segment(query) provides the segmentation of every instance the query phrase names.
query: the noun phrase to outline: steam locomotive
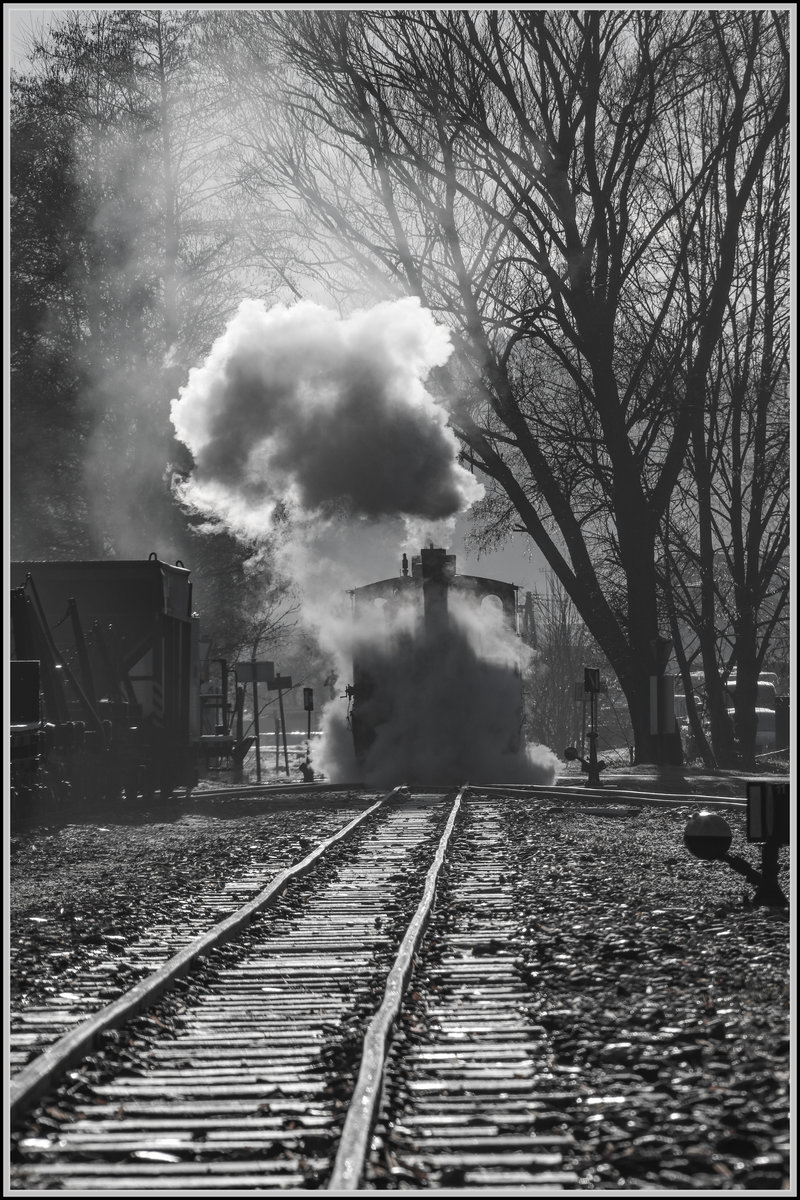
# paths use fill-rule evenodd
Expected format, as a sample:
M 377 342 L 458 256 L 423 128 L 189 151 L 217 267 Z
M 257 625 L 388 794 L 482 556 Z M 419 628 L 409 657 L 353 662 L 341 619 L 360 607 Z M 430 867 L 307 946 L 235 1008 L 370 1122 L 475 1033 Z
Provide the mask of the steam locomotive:
M 244 688 L 238 686 L 235 705 L 227 705 L 227 664 L 221 661 L 221 692 L 209 692 L 208 644 L 201 641 L 198 619 L 193 615 L 190 573 L 181 563 L 167 564 L 152 553 L 147 561 L 21 562 L 11 564 L 11 802 L 19 812 L 38 802 L 67 801 L 107 804 L 122 797 L 167 800 L 178 790 L 192 788 L 202 759 L 240 766 L 254 739 L 243 734 Z M 353 590 L 355 625 L 371 632 L 355 645 L 350 713 L 353 749 L 364 778 L 437 782 L 437 778 L 513 778 L 521 745 L 522 685 L 515 654 L 517 602 L 515 585 L 457 573 L 455 557 L 432 547 L 403 562 L 402 575 Z
M 355 630 L 365 630 L 363 637 L 356 632 L 350 700 L 350 724 L 356 761 L 366 779 L 397 778 L 434 783 L 452 778 L 507 777 L 526 769 L 522 762 L 523 698 L 517 632 L 517 589 L 513 583 L 457 573 L 455 556 L 431 545 L 409 560 L 403 554 L 401 575 L 356 588 L 352 593 Z
M 12 801 L 22 805 L 35 799 L 107 801 L 122 795 L 169 798 L 176 789 L 194 785 L 199 754 L 231 754 L 236 748 L 226 723 L 214 724 L 211 733 L 204 731 L 201 693 L 202 657 L 197 618 L 192 616 L 190 572 L 181 564 L 169 565 L 152 553 L 147 561 L 59 562 L 19 562 L 11 564 L 11 767 Z

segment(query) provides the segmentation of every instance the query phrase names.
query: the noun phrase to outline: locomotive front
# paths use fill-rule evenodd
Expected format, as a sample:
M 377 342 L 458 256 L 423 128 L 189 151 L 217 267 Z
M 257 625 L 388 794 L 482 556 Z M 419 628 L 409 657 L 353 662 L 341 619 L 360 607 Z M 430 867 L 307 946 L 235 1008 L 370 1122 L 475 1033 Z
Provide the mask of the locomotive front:
M 517 631 L 517 589 L 514 584 L 457 573 L 455 556 L 431 546 L 403 564 L 401 576 L 358 587 L 352 592 L 356 645 L 353 656 L 350 722 L 356 759 L 365 779 L 444 783 L 519 777 L 522 752 L 522 688 Z

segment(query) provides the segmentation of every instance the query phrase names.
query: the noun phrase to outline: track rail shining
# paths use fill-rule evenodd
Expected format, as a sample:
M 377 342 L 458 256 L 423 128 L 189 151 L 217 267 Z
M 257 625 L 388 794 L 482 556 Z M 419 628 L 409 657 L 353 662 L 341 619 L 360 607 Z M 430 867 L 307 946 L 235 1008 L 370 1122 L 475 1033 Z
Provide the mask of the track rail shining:
M 60 1038 L 16 1075 L 10 1087 L 10 1115 L 13 1120 L 38 1099 L 54 1080 L 93 1049 L 102 1033 L 120 1027 L 147 1006 L 154 1004 L 175 981 L 183 977 L 197 960 L 233 937 L 261 911 L 281 894 L 290 882 L 306 874 L 328 850 L 353 832 L 394 793 L 390 793 L 322 842 L 302 860 L 278 873 L 256 897 L 213 926 L 172 957 L 167 962 L 73 1030 Z
M 412 972 L 414 955 L 419 946 L 433 906 L 438 878 L 466 788 L 461 788 L 456 797 L 432 864 L 427 874 L 422 897 L 407 930 L 388 978 L 383 1002 L 370 1023 L 365 1036 L 360 1070 L 345 1120 L 329 1185 L 331 1189 L 357 1188 L 363 1176 L 372 1128 L 375 1122 L 386 1060 L 386 1049 Z
M 520 966 L 514 883 L 516 848 L 496 814 L 495 800 L 466 786 L 449 790 L 396 788 L 271 881 L 260 893 L 19 1073 L 12 1086 L 11 1112 L 18 1122 L 73 1066 L 72 1084 L 44 1102 L 45 1125 L 27 1124 L 18 1140 L 13 1186 L 68 1190 L 311 1189 L 496 1187 L 523 1186 L 533 1194 L 549 1194 L 578 1181 L 569 1159 L 574 1144 L 562 1110 L 562 1077 L 554 1074 L 545 1033 L 529 1017 L 530 990 Z M 86 1060 L 110 1030 L 123 1030 L 119 1045 Z
M 398 787 L 270 884 L 261 895 L 179 955 L 171 963 L 42 1056 L 15 1081 L 12 1112 L 18 1117 L 73 1064 L 81 1067 L 69 1077 L 92 1080 L 73 1106 L 59 1098 L 45 1100 L 45 1114 L 58 1113 L 58 1135 L 43 1139 L 29 1129 L 18 1141 L 14 1185 L 73 1189 L 213 1188 L 320 1186 L 328 1172 L 349 1083 L 335 1085 L 339 1060 L 346 1071 L 359 1057 L 365 1017 L 374 1011 L 376 987 L 385 987 L 390 954 L 407 924 L 408 911 L 443 814 L 440 794 L 414 798 Z M 203 956 L 203 964 L 187 986 L 192 992 L 176 1037 L 158 1037 L 139 1052 L 127 1050 L 136 1040 L 134 1016 Z M 122 1059 L 116 1066 L 82 1058 L 107 1029 L 120 1029 L 127 1020 Z M 303 1149 L 302 1168 L 277 1156 L 277 1150 Z M 141 1019 L 165 1028 L 156 1014 Z M 292 897 L 281 898 L 291 882 Z

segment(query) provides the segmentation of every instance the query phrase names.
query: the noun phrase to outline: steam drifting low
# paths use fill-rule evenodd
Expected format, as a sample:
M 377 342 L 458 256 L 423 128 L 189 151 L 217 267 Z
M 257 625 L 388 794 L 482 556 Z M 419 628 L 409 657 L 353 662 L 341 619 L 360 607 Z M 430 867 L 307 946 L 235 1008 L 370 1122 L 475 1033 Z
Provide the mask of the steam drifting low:
M 532 654 L 506 625 L 501 612 L 464 594 L 451 594 L 448 617 L 432 626 L 424 620 L 415 601 L 394 603 L 358 613 L 358 621 L 340 617 L 335 630 L 332 617 L 327 617 L 328 642 L 336 645 L 342 670 L 350 674 L 350 659 L 357 659 L 370 676 L 369 699 L 361 706 L 361 719 L 374 726 L 375 736 L 362 762 L 356 760 L 353 740 L 343 723 L 340 703 L 327 704 L 323 716 L 323 737 L 314 763 L 334 780 L 363 780 L 371 785 L 389 786 L 401 781 L 451 785 L 458 783 L 552 783 L 559 761 L 546 747 L 522 743 L 519 681 L 516 672 Z
M 268 309 L 261 301 L 245 300 L 202 366 L 194 369 L 170 412 L 177 435 L 192 452 L 196 466 L 190 478 L 178 486 L 181 501 L 247 537 L 263 537 L 279 502 L 302 514 L 342 512 L 371 520 L 400 516 L 437 521 L 455 516 L 484 494 L 482 486 L 457 462 L 458 442 L 447 424 L 447 415 L 423 385 L 431 370 L 446 363 L 452 349 L 448 333 L 415 298 L 406 298 L 343 317 L 311 301 Z

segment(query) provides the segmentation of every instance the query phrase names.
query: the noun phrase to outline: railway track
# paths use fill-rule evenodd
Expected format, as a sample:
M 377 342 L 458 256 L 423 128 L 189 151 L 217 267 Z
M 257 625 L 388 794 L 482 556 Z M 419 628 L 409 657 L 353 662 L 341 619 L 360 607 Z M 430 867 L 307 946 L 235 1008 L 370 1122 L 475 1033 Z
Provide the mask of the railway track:
M 516 848 L 498 818 L 497 804 L 474 798 L 467 803 L 425 941 L 417 961 L 413 989 L 407 994 L 395 1034 L 379 1122 L 364 1173 L 368 1186 L 383 1187 L 401 1180 L 408 1186 L 462 1187 L 492 1192 L 501 1187 L 525 1188 L 528 1194 L 548 1194 L 579 1182 L 571 1162 L 575 1148 L 567 1114 L 575 1098 L 568 1073 L 554 1067 L 545 1029 L 530 1019 L 530 991 L 521 972 L 519 917 L 514 893 Z M 356 1185 L 342 1172 L 340 1186 Z
M 492 816 L 492 803 L 457 794 L 396 791 L 367 810 L 220 924 L 106 1011 L 20 1072 L 12 1089 L 12 1112 L 19 1122 L 12 1179 L 14 1188 L 85 1190 L 446 1187 L 493 1188 L 520 1185 L 547 1193 L 575 1183 L 567 1109 L 570 1102 L 569 1075 L 553 1068 L 545 1031 L 530 1020 L 513 897 L 513 846 Z
M 197 889 L 190 898 L 165 904 L 163 919 L 149 925 L 134 939 L 117 934 L 100 937 L 78 973 L 49 1001 L 17 1008 L 12 1001 L 9 1040 L 9 1064 L 12 1077 L 59 1039 L 147 977 L 209 929 L 216 922 L 225 920 L 260 892 L 265 883 L 376 800 L 351 787 L 330 813 L 321 806 L 314 810 L 313 824 L 298 825 L 297 836 L 277 846 L 269 840 L 266 847 L 257 838 L 231 878 L 224 880 L 197 881 Z M 277 789 L 232 788 L 202 794 L 201 801 L 267 797 Z
M 536 959 L 531 959 L 531 929 L 540 905 L 548 923 L 546 895 L 530 891 L 530 827 L 519 823 L 518 789 L 482 787 L 449 794 L 431 789 L 359 797 L 360 811 L 291 867 L 284 863 L 253 897 L 257 863 L 197 913 L 201 933 L 191 944 L 159 937 L 157 928 L 145 939 L 156 971 L 21 1069 L 12 1084 L 13 1188 L 85 1190 L 301 1189 L 522 1188 L 533 1194 L 587 1185 L 587 1103 L 624 1104 L 633 1112 L 651 1108 L 657 1092 L 642 1079 L 616 1093 L 588 1097 L 582 1069 L 563 1059 L 551 1022 L 540 1023 Z M 596 804 L 624 805 L 633 799 L 585 790 L 571 798 L 560 788 L 536 799 L 541 812 L 597 812 Z M 672 1030 L 642 1035 L 645 1058 Z M 663 805 L 665 798 L 639 796 L 636 804 Z

